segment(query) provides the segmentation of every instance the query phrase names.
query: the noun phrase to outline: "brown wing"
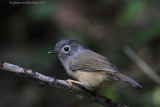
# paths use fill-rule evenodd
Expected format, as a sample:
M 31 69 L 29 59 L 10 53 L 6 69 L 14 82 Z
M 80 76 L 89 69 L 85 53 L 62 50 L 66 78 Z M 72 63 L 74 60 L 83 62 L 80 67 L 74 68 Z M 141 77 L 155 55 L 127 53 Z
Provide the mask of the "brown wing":
M 76 55 L 69 61 L 69 65 L 70 69 L 72 69 L 74 71 L 78 70 L 87 71 L 107 71 L 118 72 L 117 68 L 111 63 L 110 64 L 109 60 L 101 55 L 98 54 L 90 50 L 86 50 L 81 52 L 80 52 Z

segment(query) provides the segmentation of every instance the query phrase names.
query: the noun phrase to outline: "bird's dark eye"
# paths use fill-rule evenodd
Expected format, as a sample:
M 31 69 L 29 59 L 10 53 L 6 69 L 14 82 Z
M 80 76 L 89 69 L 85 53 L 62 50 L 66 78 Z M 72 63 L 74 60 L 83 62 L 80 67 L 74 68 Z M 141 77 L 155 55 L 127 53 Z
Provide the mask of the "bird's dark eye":
M 68 52 L 69 51 L 69 47 L 65 47 L 64 50 L 64 51 Z
M 64 53 L 68 53 L 71 49 L 72 48 L 68 45 L 67 45 L 63 47 L 62 50 Z

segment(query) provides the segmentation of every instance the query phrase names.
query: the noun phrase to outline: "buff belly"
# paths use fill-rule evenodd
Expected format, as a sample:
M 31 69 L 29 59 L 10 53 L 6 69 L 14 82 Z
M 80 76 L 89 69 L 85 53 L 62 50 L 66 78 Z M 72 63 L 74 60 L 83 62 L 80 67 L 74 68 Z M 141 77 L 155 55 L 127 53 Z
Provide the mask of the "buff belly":
M 92 72 L 82 71 L 75 71 L 74 73 L 74 77 L 80 81 L 83 85 L 83 86 L 92 91 L 93 91 L 99 88 L 100 86 L 101 88 L 101 86 L 106 80 L 110 80 L 106 75 L 106 71 L 102 72 L 104 71 L 96 71 Z

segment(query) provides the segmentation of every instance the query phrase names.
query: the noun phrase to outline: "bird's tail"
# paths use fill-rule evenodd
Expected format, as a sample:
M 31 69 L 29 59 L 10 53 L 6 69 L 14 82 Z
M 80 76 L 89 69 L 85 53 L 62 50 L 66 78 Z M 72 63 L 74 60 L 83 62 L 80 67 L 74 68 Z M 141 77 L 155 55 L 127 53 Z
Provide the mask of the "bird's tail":
M 107 75 L 108 76 L 113 79 L 116 80 L 122 80 L 130 84 L 136 88 L 139 89 L 143 88 L 142 87 L 142 86 L 134 80 L 127 76 L 118 72 L 119 73 L 115 72 L 108 72 Z

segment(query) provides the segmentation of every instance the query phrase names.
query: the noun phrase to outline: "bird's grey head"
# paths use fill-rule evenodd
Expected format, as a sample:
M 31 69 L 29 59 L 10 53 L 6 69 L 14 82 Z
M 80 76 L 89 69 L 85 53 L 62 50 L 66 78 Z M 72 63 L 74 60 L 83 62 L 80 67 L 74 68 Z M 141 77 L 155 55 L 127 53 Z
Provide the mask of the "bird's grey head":
M 69 39 L 65 39 L 60 41 L 56 44 L 54 51 L 55 52 L 51 51 L 48 53 L 57 53 L 59 58 L 61 61 L 65 61 L 69 59 L 69 58 L 73 56 L 78 52 L 84 50 L 88 49 L 79 42 L 80 41 Z

